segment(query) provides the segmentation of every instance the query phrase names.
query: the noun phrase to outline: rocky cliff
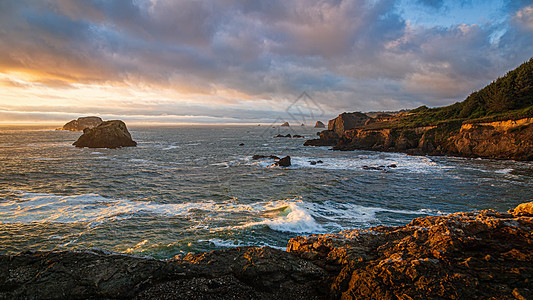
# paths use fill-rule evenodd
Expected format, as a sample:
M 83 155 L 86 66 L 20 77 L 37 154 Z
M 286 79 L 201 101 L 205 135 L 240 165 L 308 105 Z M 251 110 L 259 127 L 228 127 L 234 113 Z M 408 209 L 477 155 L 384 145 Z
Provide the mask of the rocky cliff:
M 103 122 L 101 118 L 92 116 L 88 117 L 81 117 L 75 120 L 70 121 L 67 123 L 61 128 L 57 129 L 58 130 L 78 131 L 82 131 L 87 128 L 94 128 L 101 124 Z
M 12 256 L 0 255 L 0 298 L 34 299 L 109 298 L 166 299 L 412 299 L 533 299 L 533 202 L 521 205 L 505 214 L 489 210 L 419 218 L 404 226 L 396 227 L 379 226 L 367 229 L 349 230 L 334 234 L 313 235 L 293 238 L 288 243 L 287 252 L 269 248 L 246 247 L 180 256 L 164 261 L 96 251 L 70 252 L 27 252 Z
M 134 141 L 133 141 L 125 123 L 119 120 L 114 120 L 110 121 L 106 121 L 94 128 L 89 128 L 85 129 L 83 135 L 81 135 L 77 141 L 72 144 L 77 147 L 100 148 L 134 147 L 138 144 Z
M 533 160 L 533 118 L 526 118 L 518 120 L 475 124 L 456 122 L 430 126 L 410 128 L 385 128 L 381 129 L 361 128 L 356 128 L 346 131 L 343 138 L 337 143 L 333 149 L 340 150 L 370 150 L 404 152 L 412 154 L 449 155 L 468 157 L 478 157 L 502 159 L 526 160 Z
M 361 112 L 345 113 L 340 114 L 337 118 L 333 119 L 328 122 L 328 130 L 335 132 L 339 136 L 343 136 L 345 131 L 357 127 L 362 126 L 371 118 Z

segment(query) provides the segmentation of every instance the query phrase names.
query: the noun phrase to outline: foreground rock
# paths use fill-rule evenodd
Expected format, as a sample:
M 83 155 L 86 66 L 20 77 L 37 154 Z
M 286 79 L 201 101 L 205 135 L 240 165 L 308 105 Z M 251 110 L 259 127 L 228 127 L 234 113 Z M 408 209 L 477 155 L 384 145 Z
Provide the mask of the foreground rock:
M 57 129 L 58 130 L 78 131 L 82 131 L 85 129 L 90 128 L 94 128 L 101 124 L 103 122 L 101 118 L 93 116 L 89 116 L 91 117 L 81 117 L 75 120 L 73 120 L 67 123 L 61 128 Z
M 12 256 L 0 255 L 0 298 L 35 299 L 110 298 L 167 299 L 424 299 L 533 299 L 533 202 L 521 205 L 505 214 L 490 210 L 417 218 L 407 225 L 398 227 L 381 226 L 363 230 L 348 230 L 335 234 L 314 235 L 290 239 L 287 252 L 269 248 L 248 247 L 193 254 L 164 261 L 94 251 L 76 252 L 29 252 Z
M 475 212 L 462 212 L 446 216 L 417 218 L 407 225 L 399 227 L 376 227 L 365 230 L 347 230 L 337 234 L 314 235 L 294 238 L 289 241 L 288 250 L 312 261 L 326 270 L 331 270 L 329 281 L 329 293 L 332 298 L 369 299 L 533 299 L 533 210 L 533 203 L 520 205 L 508 213 L 500 213 L 490 210 Z
M 0 256 L 0 298 L 37 299 L 122 298 L 155 299 L 321 299 L 321 281 L 326 275 L 322 269 L 311 263 L 286 252 L 270 248 L 262 248 L 248 247 L 217 251 L 164 261 L 94 251 L 78 252 L 46 252 L 26 253 L 15 256 Z
M 129 132 L 124 122 L 119 120 L 114 120 L 110 121 L 105 121 L 95 128 L 89 129 L 85 129 L 83 135 L 73 144 L 77 147 L 100 148 L 134 147 L 138 144 L 134 141 L 133 141 Z

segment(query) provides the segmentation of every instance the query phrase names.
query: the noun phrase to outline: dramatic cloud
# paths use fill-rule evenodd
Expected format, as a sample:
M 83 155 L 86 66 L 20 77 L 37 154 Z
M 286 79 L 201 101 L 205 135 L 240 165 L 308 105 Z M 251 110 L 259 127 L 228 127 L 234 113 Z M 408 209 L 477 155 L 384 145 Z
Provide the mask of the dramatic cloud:
M 48 120 L 85 114 L 116 116 L 137 122 L 214 122 L 245 123 L 268 122 L 288 116 L 286 110 L 304 90 L 317 102 L 312 108 L 324 112 L 324 120 L 342 111 L 392 110 L 427 105 L 446 105 L 460 100 L 529 58 L 533 52 L 533 8 L 528 1 L 488 1 L 480 15 L 459 14 L 464 6 L 473 12 L 479 1 L 423 1 L 381 0 L 290 1 L 202 0 L 179 1 L 159 0 L 107 1 L 43 0 L 0 1 L 0 114 L 5 122 L 16 120 Z M 409 17 L 418 9 L 426 14 L 440 15 L 439 24 L 413 20 Z M 462 22 L 456 23 L 447 14 L 460 15 Z

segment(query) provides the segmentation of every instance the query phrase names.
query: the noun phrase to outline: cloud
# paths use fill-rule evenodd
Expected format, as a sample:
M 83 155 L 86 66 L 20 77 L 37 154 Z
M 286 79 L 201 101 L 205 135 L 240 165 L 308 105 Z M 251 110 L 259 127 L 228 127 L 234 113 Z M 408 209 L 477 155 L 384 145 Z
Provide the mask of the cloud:
M 529 58 L 533 52 L 533 7 L 526 1 L 517 1 L 502 7 L 505 18 L 484 23 L 474 20 L 470 23 L 436 26 L 416 25 L 402 15 L 403 0 L 270 1 L 222 0 L 173 1 L 167 0 L 103 1 L 45 0 L 0 1 L 0 73 L 4 74 L 0 83 L 6 91 L 0 106 L 14 108 L 12 94 L 25 100 L 15 106 L 22 112 L 30 109 L 42 113 L 32 103 L 39 99 L 50 109 L 57 108 L 55 97 L 71 97 L 85 109 L 70 108 L 69 113 L 91 112 L 93 100 L 108 98 L 111 106 L 104 111 L 108 114 L 141 115 L 157 116 L 164 112 L 170 115 L 211 116 L 221 120 L 225 118 L 247 120 L 273 118 L 284 113 L 285 107 L 303 91 L 307 91 L 323 105 L 328 116 L 340 111 L 397 109 L 422 105 L 445 105 L 458 101 Z M 442 0 L 420 1 L 416 5 L 438 11 L 448 7 L 450 2 Z M 477 5 L 470 0 L 461 5 Z M 161 102 L 154 106 L 154 99 Z

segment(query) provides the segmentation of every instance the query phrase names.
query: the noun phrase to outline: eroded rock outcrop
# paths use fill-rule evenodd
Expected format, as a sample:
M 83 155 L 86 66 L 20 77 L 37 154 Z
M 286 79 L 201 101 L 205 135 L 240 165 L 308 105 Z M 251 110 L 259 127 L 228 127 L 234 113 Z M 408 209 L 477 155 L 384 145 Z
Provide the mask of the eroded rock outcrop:
M 85 129 L 83 134 L 77 141 L 73 143 L 76 147 L 103 148 L 135 147 L 137 143 L 133 141 L 125 123 L 119 120 L 114 120 L 110 121 L 106 121 L 94 128 L 90 129 L 89 128 Z
M 366 115 L 360 112 L 355 112 L 351 113 L 343 113 L 334 119 L 333 119 L 328 122 L 328 130 L 333 131 L 339 136 L 342 137 L 345 131 L 353 128 L 365 125 L 366 121 L 371 118 Z
M 165 261 L 97 251 L 69 252 L 27 252 L 12 256 L 0 255 L 0 298 L 35 299 L 112 298 L 165 299 L 423 299 L 533 299 L 533 202 L 520 205 L 506 214 L 491 210 L 455 213 L 450 215 L 417 218 L 405 226 L 394 227 L 380 226 L 367 229 L 349 230 L 334 234 L 326 234 L 297 237 L 290 240 L 286 252 L 266 247 L 245 247 L 179 256 Z
M 81 117 L 75 120 L 70 121 L 61 128 L 56 129 L 58 130 L 78 131 L 82 131 L 87 128 L 94 128 L 101 124 L 103 121 L 100 117 L 90 116 L 88 117 Z
M 475 212 L 464 212 L 443 216 L 417 218 L 407 225 L 399 227 L 376 227 L 364 230 L 347 230 L 337 234 L 314 235 L 294 238 L 289 241 L 288 251 L 314 262 L 326 270 L 330 270 L 329 293 L 332 298 L 359 299 L 533 299 L 533 215 L 531 211 L 532 203 L 522 205 L 508 213 L 500 213 L 490 210 Z

